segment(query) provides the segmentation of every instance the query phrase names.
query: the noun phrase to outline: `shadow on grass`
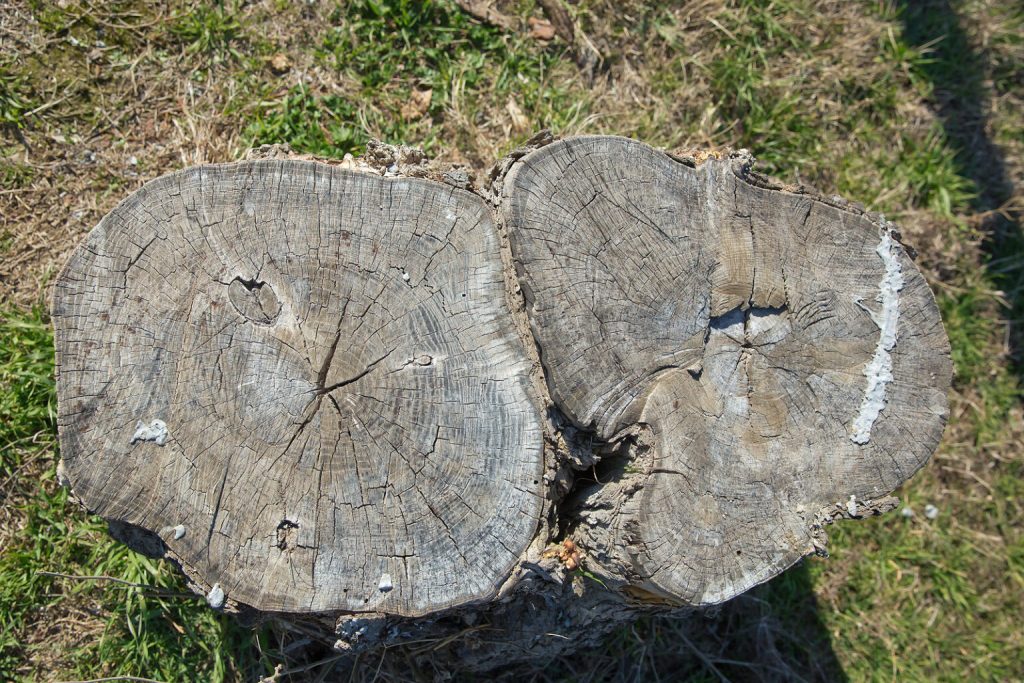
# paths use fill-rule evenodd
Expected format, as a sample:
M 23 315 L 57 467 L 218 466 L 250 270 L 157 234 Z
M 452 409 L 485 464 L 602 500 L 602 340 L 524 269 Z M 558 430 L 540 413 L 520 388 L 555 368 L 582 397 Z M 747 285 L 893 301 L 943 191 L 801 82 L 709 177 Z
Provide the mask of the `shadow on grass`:
M 693 675 L 715 681 L 805 681 L 844 682 L 848 680 L 832 648 L 831 637 L 820 617 L 809 570 L 804 562 L 785 573 L 724 605 L 716 615 L 700 618 L 694 629 L 696 634 L 680 653 L 690 658 Z M 670 661 L 663 661 L 658 668 L 663 677 L 677 671 Z
M 750 655 L 744 658 L 760 666 L 759 671 L 727 666 L 726 674 L 730 680 L 791 680 L 843 682 L 848 680 L 832 648 L 831 636 L 819 616 L 819 609 L 808 566 L 803 562 L 773 580 L 733 601 L 723 609 L 722 619 L 736 623 L 736 627 L 725 631 L 732 640 L 730 652 Z
M 547 669 L 537 681 L 571 681 L 575 683 L 638 683 L 647 681 L 730 682 L 736 683 L 790 681 L 844 683 L 848 680 L 832 648 L 830 635 L 821 619 L 807 565 L 801 563 L 785 573 L 718 608 L 712 608 L 703 613 L 675 616 L 646 617 L 610 636 L 600 650 L 572 653 Z
M 990 102 L 1004 89 L 1021 79 L 1022 66 L 1010 64 L 998 66 L 990 63 L 989 55 L 973 46 L 957 8 L 957 3 L 947 0 L 899 1 L 899 7 L 906 41 L 912 45 L 928 47 L 928 58 L 918 69 L 933 87 L 932 106 L 943 127 L 948 143 L 955 153 L 958 174 L 973 184 L 975 192 L 970 208 L 985 237 L 983 248 L 987 258 L 986 268 L 996 284 L 1004 293 L 1009 307 L 1011 360 L 1018 377 L 1024 380 L 1024 331 L 1018 323 L 1024 316 L 1024 239 L 1021 228 L 1021 206 L 1012 205 L 1014 188 L 1003 151 L 989 136 Z

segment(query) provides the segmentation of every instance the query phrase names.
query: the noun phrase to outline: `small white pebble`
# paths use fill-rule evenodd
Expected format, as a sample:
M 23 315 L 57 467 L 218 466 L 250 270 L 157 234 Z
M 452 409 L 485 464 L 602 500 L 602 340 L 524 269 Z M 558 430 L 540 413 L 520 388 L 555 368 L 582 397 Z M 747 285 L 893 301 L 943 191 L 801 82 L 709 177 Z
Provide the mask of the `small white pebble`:
M 378 586 L 379 592 L 390 592 L 393 588 L 393 584 L 392 579 L 389 573 L 384 573 L 381 577 Z
M 209 606 L 214 609 L 219 609 L 224 606 L 225 594 L 219 583 L 215 583 L 209 592 L 206 597 Z
M 857 516 L 858 509 L 855 495 L 851 495 L 848 500 L 846 504 L 846 509 L 848 513 L 852 518 Z
M 402 274 L 402 278 L 405 282 L 409 282 L 411 278 L 411 277 L 408 272 L 403 272 Z
M 904 506 L 901 511 L 901 515 L 905 518 L 912 518 L 915 514 L 913 510 L 908 506 Z
M 174 540 L 179 540 L 185 536 L 186 530 L 184 525 L 178 525 L 173 528 L 173 536 Z
M 927 504 L 924 510 L 924 514 L 927 519 L 932 520 L 936 519 L 939 515 L 939 511 L 937 507 L 932 504 Z
M 130 156 L 128 160 L 128 164 L 132 166 L 137 166 L 138 162 L 137 157 L 133 155 L 134 156 Z

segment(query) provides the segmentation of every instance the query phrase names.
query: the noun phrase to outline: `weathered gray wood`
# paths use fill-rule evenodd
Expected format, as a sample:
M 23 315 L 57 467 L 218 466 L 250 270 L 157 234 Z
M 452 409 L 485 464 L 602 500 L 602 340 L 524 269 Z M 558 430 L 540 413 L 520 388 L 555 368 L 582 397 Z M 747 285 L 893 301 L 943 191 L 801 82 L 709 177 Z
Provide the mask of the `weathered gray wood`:
M 888 222 L 841 202 L 777 185 L 753 173 L 746 153 L 696 164 L 618 137 L 581 137 L 554 142 L 544 133 L 494 166 L 487 201 L 467 191 L 468 175 L 429 168 L 416 151 L 375 144 L 345 168 L 290 158 L 194 168 L 160 178 L 127 199 L 90 234 L 58 279 L 54 303 L 63 476 L 76 495 L 134 547 L 176 559 L 213 606 L 281 617 L 343 650 L 360 651 L 410 640 L 445 642 L 444 654 L 477 671 L 571 651 L 641 613 L 722 602 L 767 579 L 827 542 L 822 526 L 836 518 L 878 514 L 893 505 L 889 494 L 926 461 L 942 436 L 951 371 L 949 349 L 932 295 Z
M 189 169 L 150 182 L 109 214 L 75 253 L 56 284 L 53 315 L 58 363 L 59 428 L 65 477 L 86 506 L 109 519 L 154 531 L 214 604 L 243 604 L 265 611 L 370 611 L 419 616 L 495 595 L 535 535 L 542 504 L 543 430 L 529 381 L 529 362 L 510 319 L 497 234 L 485 203 L 470 193 L 425 180 L 380 177 L 307 161 L 268 160 Z
M 744 154 L 690 165 L 632 140 L 584 136 L 555 142 L 519 159 L 503 179 L 499 209 L 508 233 L 552 398 L 565 415 L 606 443 L 622 443 L 629 461 L 582 499 L 574 535 L 609 582 L 639 599 L 697 606 L 722 602 L 770 578 L 824 543 L 821 524 L 840 514 L 854 517 L 886 507 L 885 496 L 912 475 L 933 453 L 944 429 L 951 372 L 948 343 L 930 290 L 885 220 L 808 195 L 762 187 Z

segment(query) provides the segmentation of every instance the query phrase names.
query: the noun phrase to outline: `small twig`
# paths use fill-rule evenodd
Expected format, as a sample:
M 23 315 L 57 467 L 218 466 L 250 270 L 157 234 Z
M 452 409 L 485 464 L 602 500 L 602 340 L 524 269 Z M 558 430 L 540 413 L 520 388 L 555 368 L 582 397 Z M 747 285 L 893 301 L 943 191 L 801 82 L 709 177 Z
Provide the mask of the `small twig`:
M 729 683 L 729 679 L 720 671 L 706 654 L 699 649 L 680 631 L 678 635 L 697 657 L 718 679 L 724 683 Z
M 551 23 L 557 35 L 570 46 L 575 46 L 575 25 L 571 15 L 562 0 L 539 0 L 539 3 L 548 19 Z
M 141 31 L 143 29 L 151 27 L 166 21 L 166 17 L 161 12 L 157 17 L 150 21 L 136 24 L 131 24 L 109 21 L 102 18 L 102 12 L 98 10 L 91 4 L 87 4 L 86 6 L 92 20 L 110 28 L 132 31 Z M 136 13 L 122 15 L 138 18 L 142 18 L 143 15 Z
M 561 634 L 553 633 L 549 632 L 545 632 L 543 635 L 551 637 L 558 638 L 565 640 L 572 640 L 572 638 L 566 636 Z
M 279 672 L 275 672 L 275 675 L 282 676 L 305 672 L 325 665 L 335 663 L 349 655 L 346 654 L 334 655 L 297 667 L 282 670 Z
M 50 455 L 49 451 L 38 451 L 28 458 L 7 477 L 0 485 L 0 493 L 4 492 L 11 483 L 17 479 L 19 474 L 44 455 Z M 35 438 L 39 433 L 31 437 L 20 439 L 8 445 L 15 445 L 23 441 Z M 0 453 L 4 450 L 0 448 Z
M 383 662 L 386 656 L 388 650 L 386 645 L 381 653 L 381 656 L 373 678 L 370 683 L 376 683 L 379 677 L 382 668 Z
M 100 678 L 69 681 L 65 681 L 61 683 L 104 683 L 116 681 L 125 681 L 135 683 L 165 683 L 154 679 L 124 675 L 126 676 L 116 676 Z
M 50 101 L 26 113 L 26 115 L 29 116 L 35 115 L 47 110 L 65 101 L 71 97 L 71 94 L 66 94 L 58 99 Z

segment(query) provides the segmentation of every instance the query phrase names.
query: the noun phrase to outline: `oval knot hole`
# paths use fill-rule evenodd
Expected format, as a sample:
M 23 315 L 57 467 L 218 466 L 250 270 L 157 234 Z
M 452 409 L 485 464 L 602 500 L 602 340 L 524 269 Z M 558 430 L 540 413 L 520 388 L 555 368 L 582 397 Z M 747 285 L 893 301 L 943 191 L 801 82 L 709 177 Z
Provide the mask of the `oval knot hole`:
M 244 317 L 257 324 L 268 325 L 275 321 L 281 310 L 281 303 L 273 289 L 269 284 L 256 280 L 248 280 L 237 277 L 229 284 L 228 298 L 236 310 Z
M 296 537 L 298 532 L 299 526 L 298 522 L 286 519 L 283 519 L 279 524 L 277 528 L 277 547 L 282 550 L 285 550 L 296 545 Z

